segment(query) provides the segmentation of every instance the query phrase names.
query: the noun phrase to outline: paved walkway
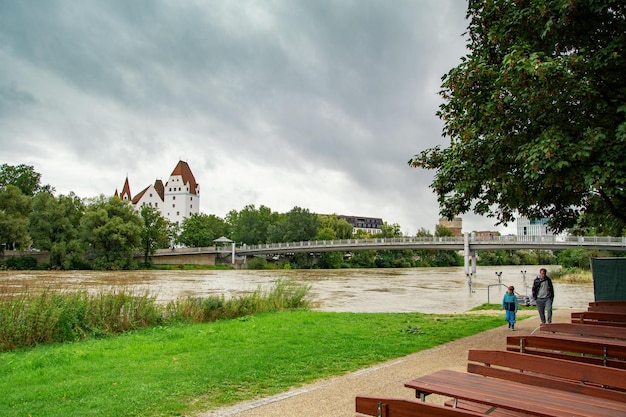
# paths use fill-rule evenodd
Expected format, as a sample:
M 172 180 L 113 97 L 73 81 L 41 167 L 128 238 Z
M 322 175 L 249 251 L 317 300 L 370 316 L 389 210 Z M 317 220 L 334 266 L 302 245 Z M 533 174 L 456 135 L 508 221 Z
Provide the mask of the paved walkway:
M 240 403 L 233 406 L 201 414 L 196 417 L 289 417 L 293 416 L 322 417 L 355 417 L 355 396 L 362 395 L 393 397 L 415 399 L 414 392 L 402 385 L 407 381 L 419 376 L 431 373 L 440 369 L 447 369 L 466 372 L 467 355 L 468 349 L 506 349 L 506 336 L 512 332 L 504 325 L 497 328 L 426 350 L 380 364 L 376 366 L 342 376 L 327 379 L 279 394 L 271 397 Z M 539 326 L 539 321 L 536 311 L 525 311 L 520 313 L 529 314 L 529 318 L 519 321 L 516 326 L 516 332 L 530 333 Z M 569 322 L 571 309 L 554 310 L 553 322 Z M 427 398 L 428 402 L 443 403 L 443 398 L 432 395 Z

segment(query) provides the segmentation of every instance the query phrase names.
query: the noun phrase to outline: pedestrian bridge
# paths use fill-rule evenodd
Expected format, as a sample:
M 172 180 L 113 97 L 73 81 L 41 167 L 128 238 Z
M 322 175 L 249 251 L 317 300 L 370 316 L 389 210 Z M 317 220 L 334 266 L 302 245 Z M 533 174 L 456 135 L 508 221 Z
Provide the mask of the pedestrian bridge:
M 350 251 L 369 250 L 402 250 L 406 249 L 421 250 L 454 250 L 458 251 L 468 249 L 470 253 L 482 250 L 515 250 L 524 249 L 547 250 L 563 250 L 578 247 L 611 251 L 626 251 L 626 237 L 563 237 L 551 236 L 535 237 L 503 236 L 475 238 L 467 235 L 459 237 L 415 237 L 354 239 L 311 241 L 291 242 L 254 245 L 243 245 L 235 249 L 236 255 L 262 255 L 304 252 Z
M 207 254 L 230 256 L 233 263 L 237 257 L 260 256 L 267 256 L 298 253 L 347 252 L 370 250 L 444 250 L 463 251 L 465 256 L 465 269 L 467 274 L 476 272 L 476 255 L 478 251 L 509 250 L 531 249 L 536 250 L 565 250 L 579 247 L 591 250 L 596 250 L 626 252 L 626 237 L 562 236 L 506 236 L 476 237 L 469 234 L 459 237 L 412 237 L 324 240 L 277 243 L 254 245 L 237 245 L 233 242 L 224 246 L 218 246 L 202 248 L 178 248 L 173 252 L 169 250 L 157 251 L 156 256 Z

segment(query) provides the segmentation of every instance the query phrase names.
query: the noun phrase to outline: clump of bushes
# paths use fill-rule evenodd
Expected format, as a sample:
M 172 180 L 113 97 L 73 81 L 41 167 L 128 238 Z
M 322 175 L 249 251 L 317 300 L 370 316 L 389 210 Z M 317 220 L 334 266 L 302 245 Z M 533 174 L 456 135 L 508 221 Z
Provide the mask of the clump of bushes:
M 7 259 L 0 263 L 0 269 L 5 270 L 32 270 L 37 269 L 37 261 L 34 257 L 28 256 L 17 256 L 15 257 L 8 257 Z
M 182 298 L 164 305 L 157 302 L 155 297 L 147 293 L 138 295 L 126 289 L 121 289 L 93 294 L 86 291 L 68 292 L 57 292 L 47 289 L 37 295 L 26 291 L 16 295 L 7 289 L 0 289 L 0 352 L 47 343 L 80 341 L 93 337 L 103 337 L 148 327 L 176 323 L 196 323 L 235 318 L 263 312 L 309 307 L 307 295 L 311 287 L 279 280 L 268 292 L 258 289 L 252 293 L 228 299 L 222 296 L 213 296 L 206 298 L 192 297 Z

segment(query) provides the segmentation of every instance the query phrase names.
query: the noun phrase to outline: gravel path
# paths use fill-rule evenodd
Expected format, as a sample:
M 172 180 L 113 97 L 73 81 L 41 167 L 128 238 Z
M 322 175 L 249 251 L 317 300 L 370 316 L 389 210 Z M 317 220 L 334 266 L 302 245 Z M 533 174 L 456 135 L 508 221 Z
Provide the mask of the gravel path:
M 362 395 L 415 399 L 414 392 L 403 385 L 408 380 L 442 369 L 447 369 L 466 372 L 467 355 L 468 349 L 506 349 L 506 336 L 512 332 L 504 325 L 497 328 L 387 362 L 349 374 L 324 380 L 297 388 L 274 396 L 245 402 L 198 415 L 196 417 L 289 417 L 293 416 L 322 417 L 355 417 L 355 396 Z M 519 321 L 516 325 L 516 332 L 530 333 L 539 326 L 539 320 L 535 311 L 521 311 L 519 315 L 526 314 L 529 318 Z M 553 322 L 568 322 L 572 309 L 560 309 L 554 311 Z M 427 402 L 443 403 L 443 398 L 433 395 L 427 397 Z

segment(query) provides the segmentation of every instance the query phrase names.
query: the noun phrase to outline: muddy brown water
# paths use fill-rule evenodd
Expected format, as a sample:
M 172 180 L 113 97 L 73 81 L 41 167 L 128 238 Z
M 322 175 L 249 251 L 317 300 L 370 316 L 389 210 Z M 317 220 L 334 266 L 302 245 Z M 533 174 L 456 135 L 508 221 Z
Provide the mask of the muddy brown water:
M 468 279 L 463 268 L 357 269 L 327 270 L 280 270 L 262 271 L 240 270 L 212 271 L 121 271 L 113 272 L 89 271 L 0 271 L 0 292 L 44 289 L 99 291 L 118 288 L 123 288 L 142 294 L 148 293 L 154 296 L 161 302 L 171 301 L 179 297 L 219 295 L 233 297 L 260 289 L 269 290 L 280 279 L 310 285 L 309 298 L 314 302 L 315 310 L 342 312 L 401 312 L 452 313 L 463 312 L 486 302 L 500 303 L 505 290 L 504 285 L 500 285 L 497 273 L 501 272 L 500 283 L 514 286 L 521 295 L 529 294 L 532 281 L 539 270 L 539 266 L 506 266 L 502 267 L 478 267 L 476 275 L 472 277 L 472 293 L 469 289 Z M 555 308 L 586 308 L 589 301 L 594 301 L 593 284 L 567 284 L 555 283 Z M 521 271 L 527 271 L 525 279 Z

